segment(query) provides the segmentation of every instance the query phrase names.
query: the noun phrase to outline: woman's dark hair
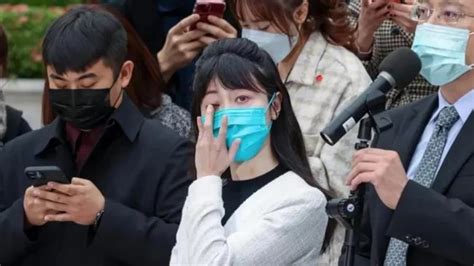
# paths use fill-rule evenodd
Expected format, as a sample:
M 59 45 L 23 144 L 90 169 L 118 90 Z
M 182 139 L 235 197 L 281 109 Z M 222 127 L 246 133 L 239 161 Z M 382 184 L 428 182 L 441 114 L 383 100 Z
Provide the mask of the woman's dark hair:
M 312 33 L 317 31 L 321 33 L 327 41 L 333 44 L 343 46 L 350 50 L 355 51 L 354 45 L 356 28 L 349 18 L 349 11 L 347 1 L 337 0 L 308 0 L 309 10 L 307 19 L 300 31 L 300 38 L 306 39 Z M 230 0 L 230 5 L 236 17 L 240 20 L 246 20 L 245 13 L 250 12 L 258 20 L 270 21 L 283 33 L 289 34 L 292 26 L 297 26 L 294 21 L 293 14 L 296 9 L 303 4 L 305 0 Z
M 5 77 L 6 77 L 7 72 L 8 52 L 8 42 L 7 38 L 6 33 L 1 25 L 0 26 L 0 78 Z
M 207 47 L 197 62 L 194 82 L 193 86 L 194 94 L 192 112 L 195 134 L 198 135 L 196 122 L 196 118 L 201 115 L 201 105 L 210 83 L 217 81 L 225 88 L 231 90 L 244 88 L 250 90 L 266 94 L 269 100 L 276 93 L 281 94 L 281 110 L 277 119 L 273 122 L 270 134 L 272 150 L 280 164 L 299 175 L 310 185 L 319 188 L 330 199 L 329 193 L 318 185 L 312 175 L 306 152 L 303 136 L 292 107 L 288 92 L 279 75 L 277 68 L 269 54 L 247 39 L 229 39 L 218 41 Z M 323 247 L 326 247 L 333 232 L 333 227 L 329 226 L 327 231 Z
M 166 85 L 162 77 L 160 67 L 156 58 L 152 55 L 131 24 L 123 16 L 120 12 L 110 5 L 90 5 L 82 7 L 83 9 L 98 12 L 103 12 L 111 14 L 117 20 L 121 23 L 127 34 L 127 50 L 125 54 L 125 60 L 129 60 L 134 62 L 134 69 L 132 78 L 129 85 L 124 89 L 133 102 L 139 107 L 145 111 L 154 110 L 161 106 L 162 95 Z M 49 88 L 48 80 L 46 78 L 43 96 L 43 124 L 48 124 L 54 120 L 55 116 L 50 105 L 49 98 L 47 92 Z

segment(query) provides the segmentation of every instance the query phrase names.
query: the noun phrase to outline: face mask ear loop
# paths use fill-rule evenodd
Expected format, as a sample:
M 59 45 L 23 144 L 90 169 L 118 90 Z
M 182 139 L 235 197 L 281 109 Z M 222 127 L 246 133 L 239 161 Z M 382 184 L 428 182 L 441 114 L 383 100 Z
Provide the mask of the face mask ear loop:
M 274 100 L 275 100 L 278 93 L 276 91 L 272 96 L 266 108 L 265 113 L 267 112 L 274 102 Z
M 474 71 L 474 63 L 470 65 L 469 66 L 472 72 L 473 69 Z M 474 39 L 474 32 L 472 32 L 469 34 L 469 38 L 472 36 Z

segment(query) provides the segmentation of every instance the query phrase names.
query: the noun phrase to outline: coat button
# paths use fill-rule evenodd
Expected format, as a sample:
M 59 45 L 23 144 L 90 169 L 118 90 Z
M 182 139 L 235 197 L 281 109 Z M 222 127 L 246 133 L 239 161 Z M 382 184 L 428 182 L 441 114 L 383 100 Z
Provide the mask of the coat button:
M 400 29 L 398 29 L 398 28 L 394 26 L 395 27 L 392 27 L 391 31 L 391 35 L 394 36 L 400 35 L 401 33 Z

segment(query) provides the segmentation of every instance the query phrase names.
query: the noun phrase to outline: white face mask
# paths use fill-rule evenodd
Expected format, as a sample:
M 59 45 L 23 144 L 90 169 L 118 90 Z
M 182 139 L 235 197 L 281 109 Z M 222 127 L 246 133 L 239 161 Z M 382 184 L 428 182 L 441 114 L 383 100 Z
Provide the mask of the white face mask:
M 246 38 L 254 42 L 261 48 L 268 52 L 274 61 L 275 63 L 279 63 L 288 56 L 295 46 L 297 41 L 297 37 L 288 38 L 288 36 L 284 34 L 274 33 L 270 33 L 265 31 L 255 30 L 244 28 L 242 31 L 242 38 Z

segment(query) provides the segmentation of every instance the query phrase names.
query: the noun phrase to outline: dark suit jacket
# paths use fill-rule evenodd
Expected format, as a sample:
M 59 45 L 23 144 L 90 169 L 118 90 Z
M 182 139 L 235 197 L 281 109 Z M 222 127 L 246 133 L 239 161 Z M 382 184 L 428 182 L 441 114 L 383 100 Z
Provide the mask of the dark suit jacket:
M 6 143 L 19 136 L 31 131 L 31 127 L 29 125 L 22 117 L 22 112 L 13 108 L 9 106 L 6 106 L 7 118 L 7 130 L 5 135 L 3 139 L 0 139 L 0 142 Z
M 426 188 L 413 181 L 409 181 L 401 196 L 399 203 L 395 211 L 389 209 L 381 202 L 372 185 L 368 185 L 368 191 L 366 195 L 366 206 L 362 229 L 363 235 L 356 252 L 356 265 L 383 265 L 390 237 L 402 240 L 410 244 L 407 255 L 407 265 L 474 265 L 474 114 L 473 112 L 459 134 L 446 157 L 431 188 Z M 392 128 L 380 134 L 374 142 L 373 146 L 398 152 L 405 168 L 408 169 L 411 160 L 425 127 L 438 105 L 438 95 L 426 97 L 418 102 L 388 112 L 394 124 Z
M 57 119 L 51 124 L 41 129 L 21 136 L 8 143 L 0 154 L 0 262 L 1 266 L 22 265 L 74 266 L 131 265 L 168 265 L 184 202 L 191 179 L 187 175 L 193 151 L 191 143 L 181 138 L 154 120 L 146 120 L 126 95 L 123 102 L 108 122 L 101 138 L 82 168 L 77 170 L 70 146 L 65 137 L 64 123 Z M 106 198 L 104 213 L 97 231 L 92 231 L 90 227 L 69 223 L 49 223 L 44 226 L 35 228 L 31 231 L 25 231 L 23 202 L 24 192 L 33 183 L 23 174 L 25 167 L 32 166 L 52 166 L 59 166 L 66 174 L 68 178 L 77 177 L 87 178 L 93 182 Z

